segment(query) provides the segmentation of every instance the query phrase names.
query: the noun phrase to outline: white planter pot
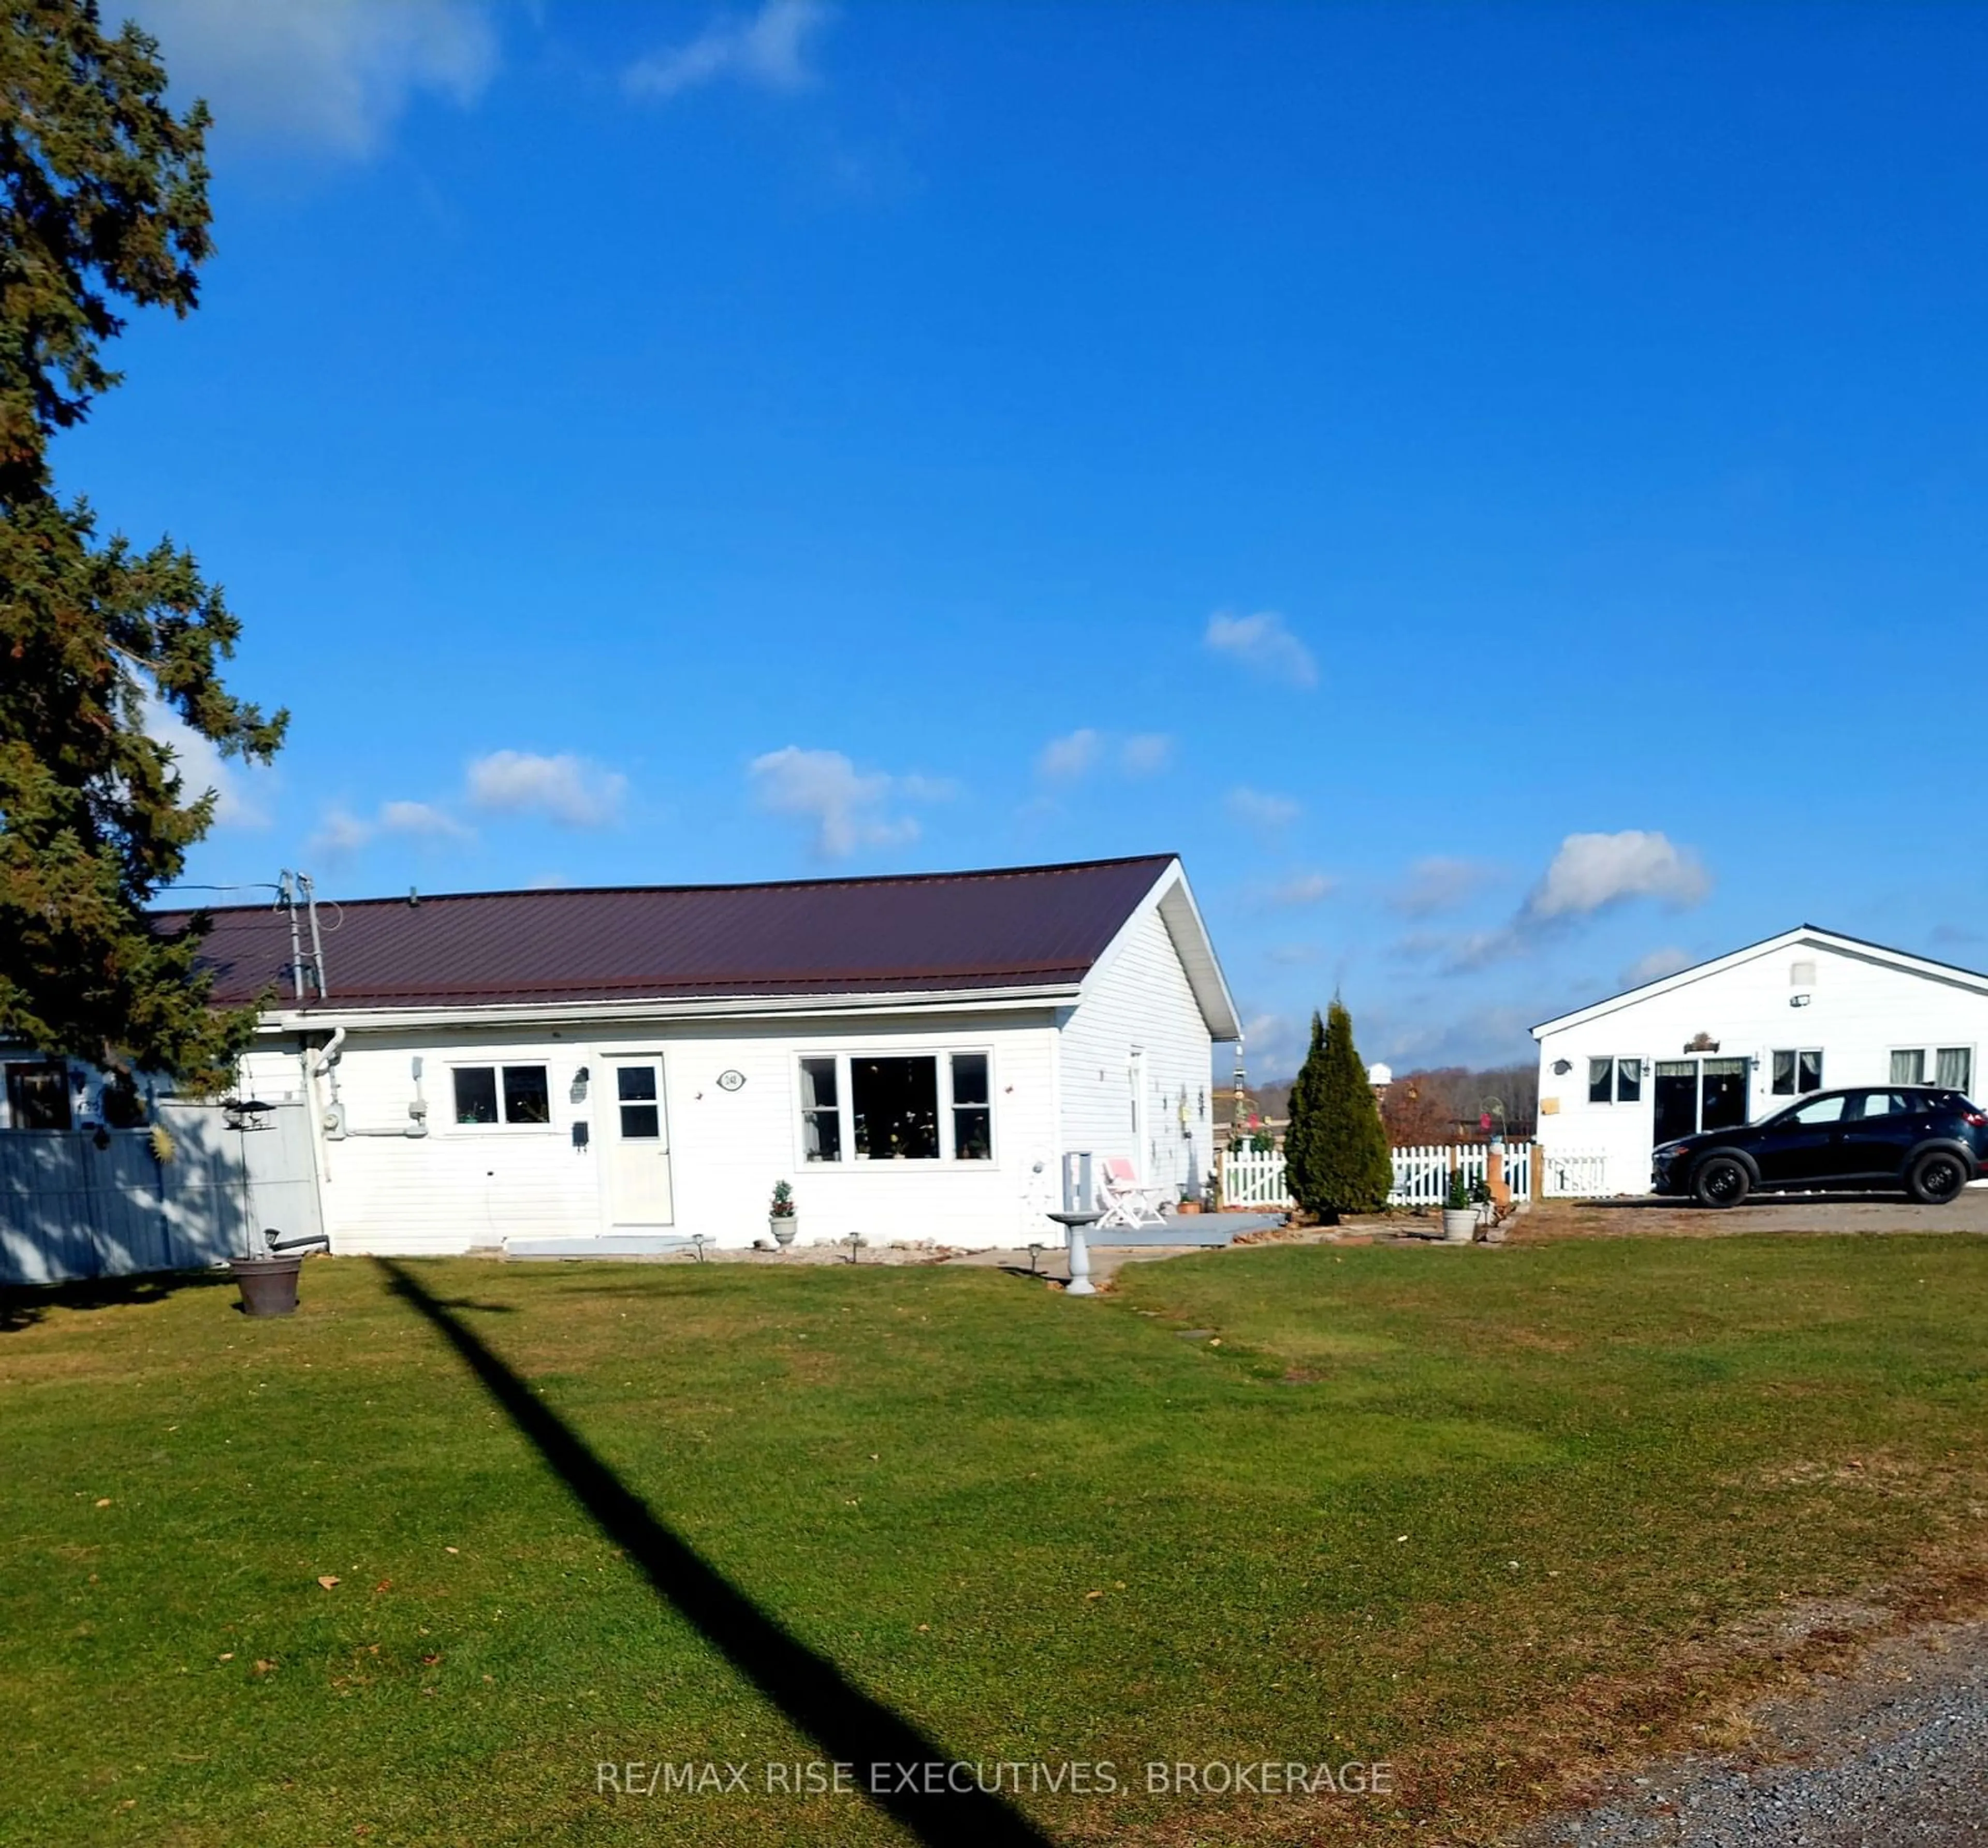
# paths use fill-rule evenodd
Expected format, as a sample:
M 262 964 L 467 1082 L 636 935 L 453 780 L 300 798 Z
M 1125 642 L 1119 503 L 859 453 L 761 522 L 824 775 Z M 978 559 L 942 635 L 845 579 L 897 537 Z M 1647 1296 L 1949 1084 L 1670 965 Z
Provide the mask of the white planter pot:
M 769 1223 L 770 1234 L 782 1250 L 791 1246 L 797 1234 L 797 1215 L 769 1216 Z
M 1476 1209 L 1452 1210 L 1445 1207 L 1442 1213 L 1444 1243 L 1466 1244 L 1473 1241 L 1478 1217 Z

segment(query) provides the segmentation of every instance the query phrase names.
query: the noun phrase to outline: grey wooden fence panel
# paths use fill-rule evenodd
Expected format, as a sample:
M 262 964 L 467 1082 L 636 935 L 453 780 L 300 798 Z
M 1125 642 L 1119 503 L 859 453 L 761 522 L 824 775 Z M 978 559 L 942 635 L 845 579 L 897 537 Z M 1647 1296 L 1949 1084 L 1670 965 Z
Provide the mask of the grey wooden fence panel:
M 220 1106 L 162 1100 L 157 1114 L 174 1145 L 171 1159 L 160 1163 L 143 1132 L 113 1132 L 101 1149 L 88 1134 L 52 1132 L 0 1132 L 0 1283 L 39 1284 L 211 1265 L 245 1250 L 249 1221 L 291 1235 L 319 1230 L 310 1128 L 302 1104 L 278 1105 L 267 1115 L 271 1128 L 242 1136 L 228 1129 Z

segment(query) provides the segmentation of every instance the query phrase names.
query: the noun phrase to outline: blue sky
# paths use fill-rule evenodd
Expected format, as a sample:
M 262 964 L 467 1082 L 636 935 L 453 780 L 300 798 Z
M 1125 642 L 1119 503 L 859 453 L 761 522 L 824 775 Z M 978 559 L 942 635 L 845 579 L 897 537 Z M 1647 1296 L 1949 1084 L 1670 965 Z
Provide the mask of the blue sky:
M 674 5 L 135 0 L 186 93 L 212 100 L 218 255 L 193 320 L 140 319 L 119 350 L 130 377 L 58 459 L 112 526 L 191 544 L 247 624 L 235 684 L 295 718 L 272 773 L 220 773 L 224 817 L 188 877 L 227 883 L 303 866 L 328 893 L 750 879 L 1180 851 L 1207 912 L 1264 1076 L 1289 1068 L 1307 1010 L 1341 990 L 1368 1056 L 1410 1064 L 1527 1057 L 1525 1025 L 1652 972 L 1810 920 L 1965 963 L 1988 961 L 1974 655 L 1988 569 L 1986 11 L 1954 7 Z

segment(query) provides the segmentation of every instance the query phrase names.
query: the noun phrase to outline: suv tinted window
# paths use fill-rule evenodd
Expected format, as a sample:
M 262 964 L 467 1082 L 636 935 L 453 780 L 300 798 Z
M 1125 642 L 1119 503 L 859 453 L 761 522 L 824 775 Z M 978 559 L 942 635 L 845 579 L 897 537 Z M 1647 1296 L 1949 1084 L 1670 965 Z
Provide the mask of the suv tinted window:
M 1861 1109 L 1852 1113 L 1865 1120 L 1921 1113 L 1928 1108 L 1930 1100 L 1923 1094 L 1882 1091 L 1862 1094 L 1860 1099 Z

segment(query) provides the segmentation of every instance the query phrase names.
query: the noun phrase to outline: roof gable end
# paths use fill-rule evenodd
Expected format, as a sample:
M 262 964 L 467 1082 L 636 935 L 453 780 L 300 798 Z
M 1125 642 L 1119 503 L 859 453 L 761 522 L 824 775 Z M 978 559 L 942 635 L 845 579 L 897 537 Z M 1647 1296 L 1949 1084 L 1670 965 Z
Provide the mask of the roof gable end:
M 1696 982 L 1789 949 L 1805 947 L 1821 949 L 1977 992 L 1988 993 L 1988 975 L 1804 923 L 1792 929 L 1626 990 L 1536 1025 L 1530 1030 L 1534 1038 L 1587 1023 L 1639 1002 L 1686 987 Z

